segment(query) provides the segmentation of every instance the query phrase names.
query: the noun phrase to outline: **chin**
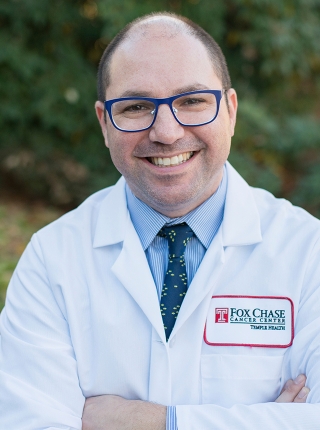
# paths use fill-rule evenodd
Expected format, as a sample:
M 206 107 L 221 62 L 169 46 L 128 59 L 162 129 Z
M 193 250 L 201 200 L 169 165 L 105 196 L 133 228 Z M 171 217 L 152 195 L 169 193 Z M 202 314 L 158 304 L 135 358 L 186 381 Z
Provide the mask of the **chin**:
M 193 209 L 194 203 L 198 199 L 190 193 L 183 192 L 179 191 L 180 192 L 175 191 L 171 192 L 168 189 L 167 191 L 154 193 L 148 195 L 148 201 L 144 200 L 148 205 L 152 207 L 159 212 L 165 215 L 172 217 L 180 216 L 184 215 Z

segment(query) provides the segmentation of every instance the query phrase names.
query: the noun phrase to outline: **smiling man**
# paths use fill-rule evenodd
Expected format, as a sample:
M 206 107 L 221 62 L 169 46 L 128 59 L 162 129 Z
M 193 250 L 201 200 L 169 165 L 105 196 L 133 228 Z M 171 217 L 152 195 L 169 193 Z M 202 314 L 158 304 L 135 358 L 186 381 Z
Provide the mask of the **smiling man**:
M 172 14 L 155 14 L 138 19 L 130 24 L 110 43 L 101 60 L 98 77 L 99 98 L 95 107 L 105 141 L 115 165 L 123 176 L 116 185 L 93 195 L 78 208 L 34 235 L 15 272 L 8 290 L 6 307 L 1 316 L 2 354 L 0 377 L 0 427 L 9 430 L 71 429 L 96 430 L 199 430 L 226 429 L 251 430 L 258 425 L 260 429 L 317 429 L 319 425 L 320 375 L 320 343 L 319 322 L 320 308 L 319 221 L 286 201 L 276 199 L 266 191 L 251 188 L 227 161 L 236 121 L 237 99 L 221 49 L 205 31 L 187 19 Z
M 102 99 L 112 100 L 125 97 L 133 97 L 131 109 L 136 111 L 129 113 L 129 101 L 119 101 L 111 105 L 109 113 L 113 113 L 114 123 L 104 121 L 104 107 L 102 100 L 96 104 L 96 110 L 105 139 L 115 165 L 125 178 L 129 187 L 136 197 L 166 216 L 173 217 L 184 215 L 197 207 L 210 197 L 217 190 L 222 178 L 224 164 L 228 156 L 236 118 L 237 100 L 235 91 L 230 88 L 230 81 L 225 65 L 220 72 L 227 75 L 224 87 L 220 77 L 214 71 L 212 61 L 204 44 L 190 32 L 186 31 L 185 26 L 182 21 L 154 18 L 140 23 L 139 27 L 131 30 L 113 54 L 108 70 L 110 82 Z M 156 105 L 145 100 L 138 100 L 134 97 L 166 98 L 177 94 L 181 96 L 168 104 Z M 141 125 L 145 130 L 134 133 L 123 132 L 116 128 L 117 121 L 130 128 L 140 127 L 141 117 L 146 118 L 146 122 Z M 215 89 L 215 94 L 200 92 Z M 196 127 L 183 125 L 188 122 Z M 204 126 L 198 126 L 199 123 L 209 123 Z M 215 62 L 223 61 L 222 57 Z M 118 112 L 121 108 L 127 110 Z

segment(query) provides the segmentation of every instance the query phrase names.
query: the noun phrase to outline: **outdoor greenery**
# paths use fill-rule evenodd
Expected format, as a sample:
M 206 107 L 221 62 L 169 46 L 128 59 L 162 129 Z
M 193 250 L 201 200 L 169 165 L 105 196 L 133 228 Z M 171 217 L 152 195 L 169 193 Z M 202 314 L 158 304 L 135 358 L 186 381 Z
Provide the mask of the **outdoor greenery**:
M 320 217 L 320 127 L 319 123 L 320 107 L 320 4 L 319 0 L 150 0 L 142 1 L 136 0 L 12 0 L 0 3 L 0 184 L 35 198 L 40 198 L 57 205 L 74 206 L 95 190 L 113 183 L 118 177 L 103 142 L 93 108 L 96 97 L 95 84 L 97 65 L 102 52 L 114 35 L 128 22 L 136 17 L 153 11 L 168 10 L 188 16 L 205 28 L 221 45 L 226 55 L 234 87 L 238 91 L 240 102 L 238 123 L 230 160 L 252 185 L 266 188 L 277 195 L 286 197 Z
M 104 145 L 93 107 L 96 96 L 96 71 L 101 54 L 114 35 L 129 21 L 145 13 L 164 10 L 175 12 L 189 17 L 206 29 L 221 45 L 229 65 L 233 85 L 239 96 L 239 116 L 230 160 L 251 185 L 266 188 L 279 197 L 285 197 L 320 217 L 320 24 L 320 0 L 314 0 L 83 0 L 8 0 L 0 3 L 0 188 L 64 208 L 74 207 L 93 191 L 112 184 L 119 176 L 112 165 L 108 151 Z M 1 268 L 14 266 L 10 259 L 0 261 Z M 15 217 L 10 222 L 18 222 Z

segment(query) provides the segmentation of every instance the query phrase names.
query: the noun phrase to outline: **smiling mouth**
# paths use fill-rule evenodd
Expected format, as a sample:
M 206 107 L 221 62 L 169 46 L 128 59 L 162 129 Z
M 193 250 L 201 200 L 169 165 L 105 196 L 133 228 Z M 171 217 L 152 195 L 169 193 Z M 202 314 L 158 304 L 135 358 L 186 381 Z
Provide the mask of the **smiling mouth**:
M 187 152 L 168 158 L 170 157 L 163 157 L 165 158 L 157 157 L 151 157 L 147 158 L 149 162 L 150 162 L 155 165 L 161 167 L 167 167 L 176 166 L 181 164 L 187 161 L 195 154 L 192 150 L 191 152 Z

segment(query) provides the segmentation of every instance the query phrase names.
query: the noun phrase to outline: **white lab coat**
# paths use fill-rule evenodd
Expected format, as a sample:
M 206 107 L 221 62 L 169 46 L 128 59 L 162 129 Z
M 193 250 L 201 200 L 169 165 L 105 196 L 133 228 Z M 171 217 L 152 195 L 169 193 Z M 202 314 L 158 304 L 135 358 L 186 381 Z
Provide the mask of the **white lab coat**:
M 266 191 L 250 188 L 228 163 L 228 184 L 224 220 L 189 288 L 168 343 L 166 343 L 155 285 L 143 250 L 127 209 L 123 177 L 115 186 L 94 194 L 79 207 L 35 234 L 20 261 L 9 286 L 6 307 L 1 316 L 2 358 L 0 377 L 0 430 L 81 429 L 81 416 L 85 398 L 105 394 L 117 394 L 129 399 L 144 399 L 167 405 L 176 405 L 179 430 L 248 429 L 320 429 L 320 423 L 320 382 L 320 255 L 319 250 L 320 222 L 301 209 L 293 207 L 288 201 L 276 199 Z M 232 346 L 209 346 L 204 341 L 203 334 L 212 295 L 287 296 L 294 302 L 295 336 L 292 348 L 271 348 Z M 307 404 L 272 404 L 285 380 L 301 373 L 307 373 L 310 392 Z

